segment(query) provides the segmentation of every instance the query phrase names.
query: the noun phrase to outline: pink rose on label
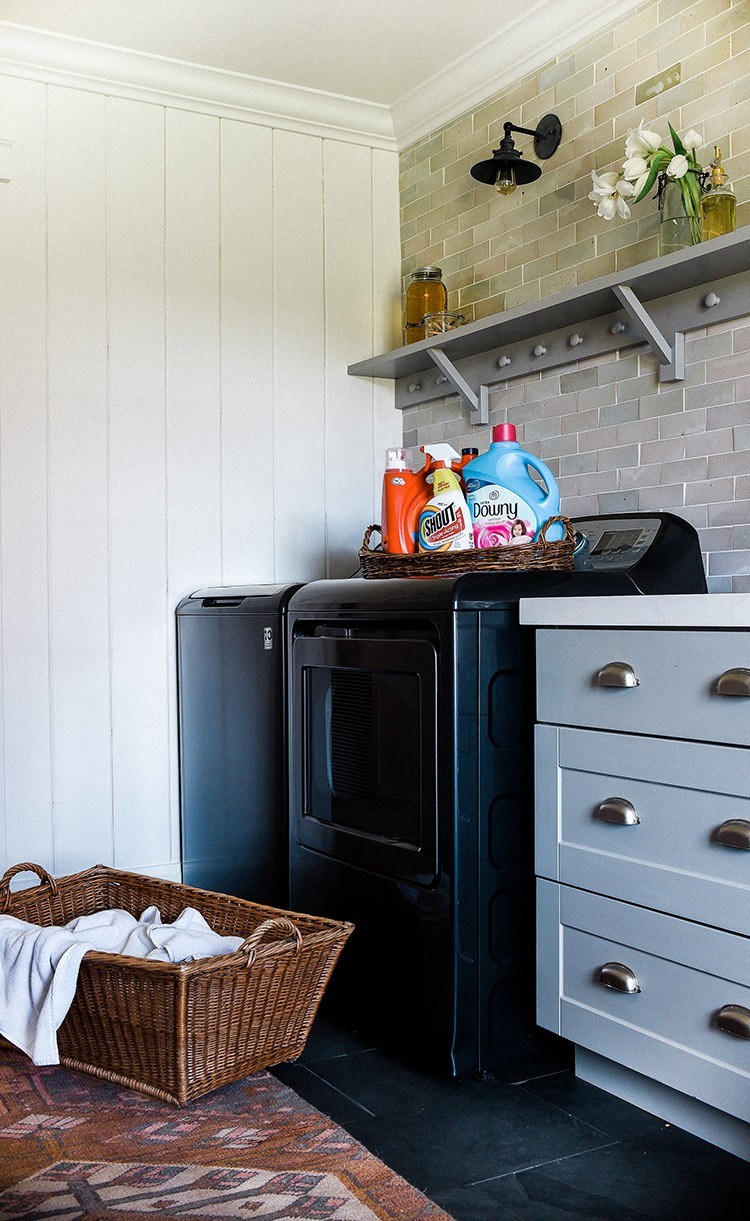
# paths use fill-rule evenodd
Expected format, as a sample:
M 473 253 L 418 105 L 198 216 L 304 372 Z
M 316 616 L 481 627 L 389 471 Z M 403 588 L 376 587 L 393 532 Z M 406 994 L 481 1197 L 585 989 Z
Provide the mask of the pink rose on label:
M 474 525 L 474 537 L 475 547 L 480 548 L 503 546 L 507 544 L 509 536 L 508 528 L 504 526 L 494 525 L 482 525 L 480 526 Z

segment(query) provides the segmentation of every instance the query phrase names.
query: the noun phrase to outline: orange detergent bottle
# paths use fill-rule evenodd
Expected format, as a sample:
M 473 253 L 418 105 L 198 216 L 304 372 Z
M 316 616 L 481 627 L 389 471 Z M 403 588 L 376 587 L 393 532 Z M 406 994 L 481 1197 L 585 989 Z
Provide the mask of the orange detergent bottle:
M 424 478 L 429 459 L 423 471 L 413 472 L 407 465 L 405 451 L 402 447 L 386 450 L 386 464 L 382 487 L 381 524 L 382 550 L 400 554 L 410 554 L 416 552 L 416 539 L 409 526 L 413 516 L 418 520 L 419 510 L 430 492 Z

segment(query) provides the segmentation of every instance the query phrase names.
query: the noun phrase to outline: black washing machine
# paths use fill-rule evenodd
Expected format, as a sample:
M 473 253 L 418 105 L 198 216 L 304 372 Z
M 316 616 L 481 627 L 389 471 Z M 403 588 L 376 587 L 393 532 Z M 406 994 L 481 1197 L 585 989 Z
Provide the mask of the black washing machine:
M 291 597 L 301 584 L 206 588 L 181 599 L 176 611 L 181 842 L 184 883 L 282 908 L 288 907 L 288 816 L 286 718 L 286 614 Z
M 491 1071 L 528 1056 L 530 1062 L 566 1047 L 536 1027 L 534 1013 L 533 725 L 534 721 L 534 632 L 518 624 L 518 601 L 523 597 L 706 592 L 698 535 L 686 521 L 668 514 L 629 514 L 576 520 L 576 570 L 569 572 L 481 572 L 448 578 L 322 580 L 305 585 L 292 596 L 288 610 L 290 826 L 290 904 L 293 909 L 354 921 L 355 928 L 326 994 L 324 1008 L 392 1049 L 454 1075 Z

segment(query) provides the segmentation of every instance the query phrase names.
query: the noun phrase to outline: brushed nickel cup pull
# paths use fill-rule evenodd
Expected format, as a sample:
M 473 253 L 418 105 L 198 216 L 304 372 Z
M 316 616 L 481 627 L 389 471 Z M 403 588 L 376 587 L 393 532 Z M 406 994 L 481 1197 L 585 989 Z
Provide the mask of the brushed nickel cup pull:
M 729 847 L 750 851 L 750 821 L 742 819 L 730 819 L 722 823 L 715 831 L 712 837 L 713 841 Z
M 726 670 L 718 679 L 716 685 L 716 694 L 724 696 L 731 696 L 750 697 L 750 669 L 739 667 Z
M 627 994 L 633 994 L 641 992 L 641 988 L 635 973 L 624 964 L 616 962 L 604 963 L 600 970 L 598 978 L 600 983 L 609 988 Z
M 613 824 L 628 826 L 639 824 L 640 819 L 632 803 L 626 799 L 617 797 L 610 797 L 601 802 L 593 811 L 593 817 L 602 821 Z
M 639 680 L 632 666 L 623 662 L 611 662 L 602 667 L 598 672 L 596 680 L 597 685 L 604 687 L 631 688 L 639 685 Z
M 719 1009 L 715 1016 L 715 1022 L 719 1029 L 725 1032 L 750 1041 L 750 1009 L 736 1004 L 728 1004 Z

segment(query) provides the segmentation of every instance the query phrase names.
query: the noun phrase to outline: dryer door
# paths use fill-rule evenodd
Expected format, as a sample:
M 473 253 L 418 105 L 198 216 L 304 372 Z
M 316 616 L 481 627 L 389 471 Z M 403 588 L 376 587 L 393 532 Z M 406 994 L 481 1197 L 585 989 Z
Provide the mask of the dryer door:
M 433 885 L 437 877 L 436 729 L 437 715 L 437 652 L 430 641 L 336 636 L 297 637 L 292 646 L 291 672 L 292 696 L 291 776 L 294 835 L 299 845 L 370 872 L 422 886 Z

